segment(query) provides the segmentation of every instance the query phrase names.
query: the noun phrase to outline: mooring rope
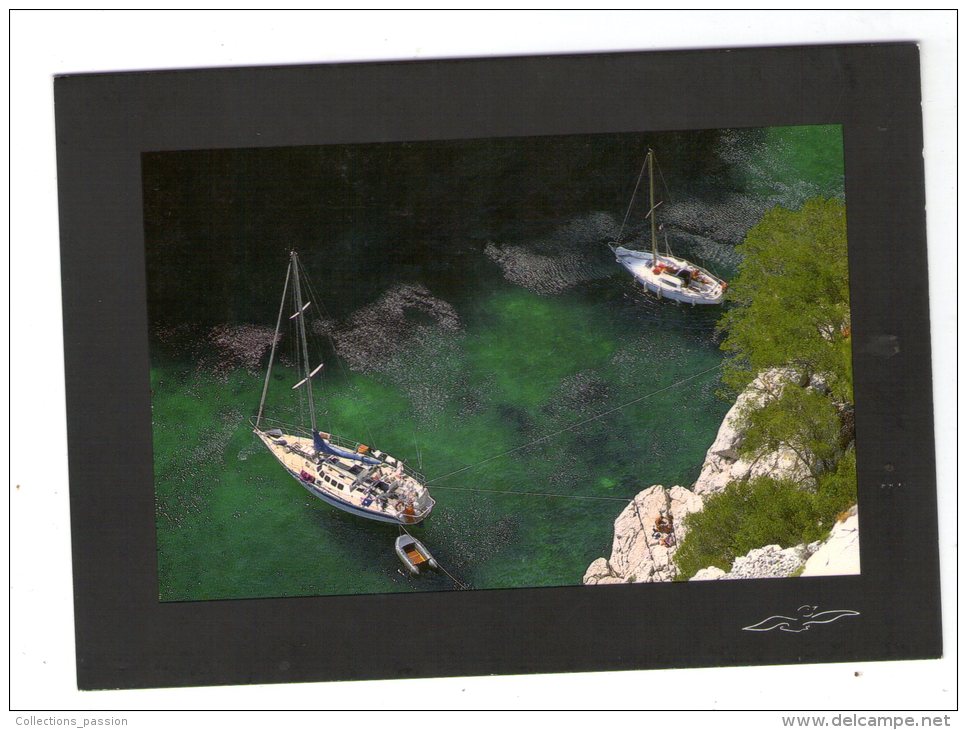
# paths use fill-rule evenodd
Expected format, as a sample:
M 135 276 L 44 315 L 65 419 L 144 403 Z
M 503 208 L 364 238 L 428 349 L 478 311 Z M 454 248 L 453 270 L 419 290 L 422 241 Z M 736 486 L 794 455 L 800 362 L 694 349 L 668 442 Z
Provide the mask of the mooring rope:
M 444 474 L 428 480 L 428 486 L 435 488 L 445 488 L 433 482 L 447 478 L 482 465 L 493 460 L 503 457 L 550 439 L 565 432 L 573 430 L 579 427 L 647 399 L 653 396 L 677 387 L 708 373 L 721 368 L 723 363 L 719 363 L 714 366 L 639 397 L 551 433 L 545 435 L 525 444 L 488 457 L 478 462 Z
M 529 443 L 492 456 L 474 464 L 467 466 L 436 478 L 439 480 L 476 467 L 482 464 L 528 447 L 593 421 L 658 394 L 672 389 L 720 368 L 722 363 L 682 379 L 662 388 L 651 392 L 567 427 L 541 437 Z M 427 483 L 435 489 L 446 489 L 457 491 L 523 496 L 620 502 L 634 504 L 637 512 L 637 505 L 633 498 L 589 495 L 570 495 L 550 493 L 458 487 Z M 465 590 L 469 587 L 454 576 L 437 560 L 438 568 L 461 590 Z M 400 524 L 399 529 L 404 533 L 413 536 Z
M 634 498 L 603 496 L 581 495 L 570 495 L 555 493 L 524 492 L 513 490 L 501 490 L 461 487 L 438 485 L 432 485 L 434 489 L 445 489 L 457 491 L 492 493 L 520 496 L 532 496 L 574 499 L 595 500 L 615 501 L 625 503 L 632 501 Z

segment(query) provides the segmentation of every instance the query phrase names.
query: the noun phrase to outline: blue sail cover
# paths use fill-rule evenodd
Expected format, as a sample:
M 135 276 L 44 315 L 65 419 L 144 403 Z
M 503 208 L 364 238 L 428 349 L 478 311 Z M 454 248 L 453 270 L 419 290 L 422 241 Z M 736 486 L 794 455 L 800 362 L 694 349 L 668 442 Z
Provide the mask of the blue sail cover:
M 318 431 L 313 431 L 313 444 L 317 451 L 328 454 L 361 462 L 368 465 L 377 465 L 381 463 L 379 460 L 351 451 L 335 446 L 322 438 Z

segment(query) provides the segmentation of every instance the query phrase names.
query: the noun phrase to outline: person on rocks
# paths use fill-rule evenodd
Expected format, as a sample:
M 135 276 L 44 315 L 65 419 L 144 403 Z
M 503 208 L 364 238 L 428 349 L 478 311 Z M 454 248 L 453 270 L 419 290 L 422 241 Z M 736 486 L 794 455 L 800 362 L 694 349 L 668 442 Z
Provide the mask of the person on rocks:
M 673 529 L 672 518 L 666 515 L 663 509 L 662 511 L 656 519 L 655 522 L 655 530 L 659 535 L 672 533 Z

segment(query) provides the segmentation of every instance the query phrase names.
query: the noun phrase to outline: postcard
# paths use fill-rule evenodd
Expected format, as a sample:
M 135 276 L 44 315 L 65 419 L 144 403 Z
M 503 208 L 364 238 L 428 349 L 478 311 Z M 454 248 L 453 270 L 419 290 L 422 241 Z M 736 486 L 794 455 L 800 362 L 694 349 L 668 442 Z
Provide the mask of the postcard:
M 917 48 L 893 44 L 468 60 L 69 76 L 56 81 L 79 683 L 82 689 L 931 657 L 941 652 L 930 394 L 906 385 L 930 380 L 926 270 L 897 264 L 925 252 Z M 900 581 L 919 596 L 917 602 L 878 600 Z M 915 542 L 922 558 L 916 569 L 894 557 Z M 893 529 L 900 514 L 916 531 Z

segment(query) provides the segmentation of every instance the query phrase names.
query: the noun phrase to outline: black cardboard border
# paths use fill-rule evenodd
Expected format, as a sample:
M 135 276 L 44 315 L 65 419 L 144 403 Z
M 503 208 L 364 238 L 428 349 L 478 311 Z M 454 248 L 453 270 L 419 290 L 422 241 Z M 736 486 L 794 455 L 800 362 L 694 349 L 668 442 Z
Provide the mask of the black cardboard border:
M 78 685 L 85 689 L 925 658 L 941 653 L 939 576 L 927 289 L 919 61 L 913 43 L 506 58 L 66 76 L 55 81 Z M 862 576 L 802 579 L 176 603 L 157 601 L 140 154 L 146 150 L 250 147 L 833 123 L 844 125 L 861 524 Z M 806 604 L 857 610 L 861 615 L 800 634 L 743 632 L 740 628 Z M 423 629 L 386 644 L 362 629 L 403 614 L 422 616 Z

